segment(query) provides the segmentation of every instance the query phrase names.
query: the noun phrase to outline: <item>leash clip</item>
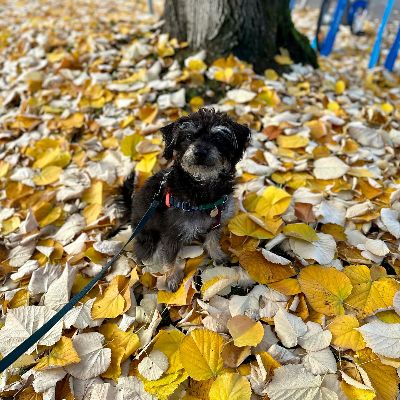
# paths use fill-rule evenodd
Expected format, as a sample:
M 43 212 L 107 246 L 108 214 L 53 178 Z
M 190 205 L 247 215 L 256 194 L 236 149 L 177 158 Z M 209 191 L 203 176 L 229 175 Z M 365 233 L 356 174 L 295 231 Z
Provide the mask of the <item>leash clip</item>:
M 181 205 L 181 209 L 186 212 L 191 211 L 191 207 L 190 202 L 186 201 L 182 201 Z

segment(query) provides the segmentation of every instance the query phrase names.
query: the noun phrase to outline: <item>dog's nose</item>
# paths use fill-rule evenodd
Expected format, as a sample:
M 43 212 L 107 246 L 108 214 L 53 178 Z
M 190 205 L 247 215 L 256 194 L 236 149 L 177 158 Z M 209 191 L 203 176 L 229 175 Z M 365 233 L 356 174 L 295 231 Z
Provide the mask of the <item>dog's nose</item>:
M 206 158 L 208 154 L 208 150 L 206 148 L 202 147 L 198 147 L 194 150 L 194 154 L 197 159 L 202 159 Z

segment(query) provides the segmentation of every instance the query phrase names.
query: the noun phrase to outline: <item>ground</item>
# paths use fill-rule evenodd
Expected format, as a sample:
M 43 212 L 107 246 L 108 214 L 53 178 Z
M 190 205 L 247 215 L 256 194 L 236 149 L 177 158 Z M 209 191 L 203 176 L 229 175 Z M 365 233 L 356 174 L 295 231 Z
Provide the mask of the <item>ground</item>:
M 280 76 L 270 69 L 256 76 L 251 67 L 230 56 L 206 66 L 200 53 L 180 63 L 174 59 L 182 45 L 160 33 L 157 17 L 146 14 L 146 5 L 136 1 L 0 1 L 0 264 L 2 313 L 0 335 L 0 354 L 6 355 L 46 321 L 93 277 L 129 236 L 129 229 L 108 240 L 118 221 L 114 195 L 130 170 L 136 169 L 138 185 L 164 165 L 159 127 L 203 105 L 211 105 L 252 128 L 252 141 L 237 172 L 237 213 L 226 228 L 220 244 L 231 259 L 231 267 L 214 266 L 196 242 L 180 255 L 185 267 L 185 281 L 175 294 L 157 289 L 157 273 L 136 265 L 129 248 L 107 274 L 68 315 L 0 377 L 1 394 L 24 399 L 293 399 L 395 399 L 398 393 L 400 350 L 399 240 L 400 182 L 398 173 L 400 137 L 400 77 L 380 69 L 366 70 L 376 25 L 368 23 L 365 37 L 352 37 L 346 27 L 341 30 L 333 55 L 320 61 L 320 70 L 293 64 L 284 48 L 276 61 L 291 66 L 292 72 Z M 294 10 L 295 25 L 312 39 L 316 10 Z M 385 37 L 384 54 L 397 28 L 392 25 Z

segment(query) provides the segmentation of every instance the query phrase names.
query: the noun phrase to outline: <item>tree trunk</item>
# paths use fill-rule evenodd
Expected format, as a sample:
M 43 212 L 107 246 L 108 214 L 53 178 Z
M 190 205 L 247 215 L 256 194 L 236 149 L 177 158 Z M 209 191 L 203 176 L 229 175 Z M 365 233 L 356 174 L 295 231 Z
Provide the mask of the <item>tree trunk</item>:
M 296 62 L 318 66 L 316 55 L 310 46 L 308 39 L 297 31 L 292 23 L 288 0 L 166 0 L 164 17 L 165 21 L 164 30 L 179 40 L 188 42 L 191 50 L 206 49 L 208 61 L 222 56 L 226 56 L 232 53 L 241 59 L 251 63 L 257 72 L 262 72 L 267 68 L 278 67 L 273 57 L 280 52 L 280 47 L 288 50 L 292 59 Z

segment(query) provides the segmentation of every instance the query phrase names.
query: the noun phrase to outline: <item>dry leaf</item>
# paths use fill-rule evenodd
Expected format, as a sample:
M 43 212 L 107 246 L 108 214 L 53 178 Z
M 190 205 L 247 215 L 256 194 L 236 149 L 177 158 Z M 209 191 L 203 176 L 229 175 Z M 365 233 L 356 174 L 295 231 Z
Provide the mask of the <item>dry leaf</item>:
M 302 290 L 311 306 L 317 311 L 326 315 L 340 315 L 344 314 L 344 301 L 350 294 L 352 290 L 352 285 L 350 279 L 343 273 L 333 268 L 329 268 L 317 266 L 309 266 L 301 270 L 298 279 Z
M 222 337 L 216 333 L 205 329 L 196 329 L 183 339 L 180 349 L 180 355 L 182 364 L 189 376 L 196 380 L 206 380 L 223 372 L 223 360 L 221 356 L 222 348 L 223 350 L 224 341 Z
M 257 346 L 261 341 L 264 335 L 264 330 L 260 322 L 256 322 L 252 320 L 248 317 L 244 315 L 237 315 L 230 319 L 227 323 L 227 327 L 234 341 L 235 346 L 239 347 L 250 346 Z

